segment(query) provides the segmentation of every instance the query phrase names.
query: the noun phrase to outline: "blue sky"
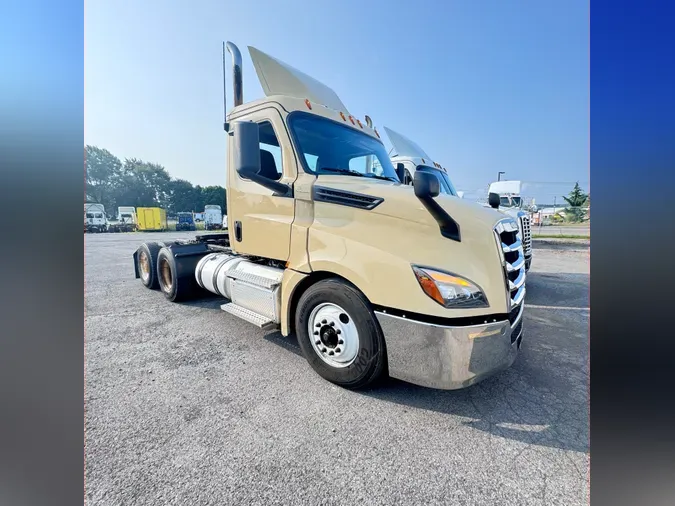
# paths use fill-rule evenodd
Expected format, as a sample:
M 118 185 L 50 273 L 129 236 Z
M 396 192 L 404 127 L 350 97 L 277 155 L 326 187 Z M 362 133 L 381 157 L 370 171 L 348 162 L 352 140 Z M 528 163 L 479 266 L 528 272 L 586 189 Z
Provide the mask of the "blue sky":
M 251 44 L 333 87 L 352 113 L 362 118 L 367 113 L 381 129 L 385 125 L 414 139 L 436 160 L 448 168 L 457 188 L 471 192 L 485 187 L 501 169 L 507 178 L 533 182 L 589 182 L 589 1 L 570 0 L 548 1 L 358 1 L 326 2 L 301 0 L 168 2 L 160 0 L 101 0 L 85 4 L 85 142 L 109 149 L 120 158 L 135 157 L 163 164 L 171 175 L 204 185 L 225 183 L 225 143 L 222 121 L 221 41 L 231 40 L 240 46 L 244 57 L 244 100 L 264 96 L 245 48 Z M 543 193 L 567 194 L 567 185 L 552 185 Z

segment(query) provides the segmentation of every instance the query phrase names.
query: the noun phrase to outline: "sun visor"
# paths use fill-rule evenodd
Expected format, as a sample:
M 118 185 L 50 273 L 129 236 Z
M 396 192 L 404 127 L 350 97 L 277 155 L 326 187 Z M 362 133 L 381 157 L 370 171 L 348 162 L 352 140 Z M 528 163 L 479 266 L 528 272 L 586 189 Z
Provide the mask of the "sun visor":
M 427 153 L 417 144 L 408 138 L 390 129 L 385 126 L 384 128 L 397 156 L 401 156 L 413 158 L 423 158 L 431 163 L 431 159 Z
M 333 90 L 322 83 L 285 63 L 280 61 L 253 47 L 249 46 L 249 52 L 261 85 L 266 96 L 279 95 L 308 99 L 314 103 L 320 104 L 335 110 L 348 113 L 347 109 Z

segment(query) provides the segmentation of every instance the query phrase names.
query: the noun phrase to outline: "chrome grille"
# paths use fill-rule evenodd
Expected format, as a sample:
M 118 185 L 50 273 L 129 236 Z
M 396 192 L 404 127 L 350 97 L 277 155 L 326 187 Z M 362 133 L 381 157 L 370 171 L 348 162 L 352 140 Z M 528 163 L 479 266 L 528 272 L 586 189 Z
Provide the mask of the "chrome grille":
M 510 304 L 509 311 L 512 311 L 518 306 L 522 304 L 525 296 L 525 285 L 526 275 L 524 246 L 520 230 L 517 223 L 512 219 L 508 218 L 498 222 L 494 229 L 497 242 L 500 248 L 503 262 L 506 288 L 509 294 L 509 298 Z
M 531 240 L 531 223 L 529 215 L 525 215 L 520 217 L 521 228 L 522 232 L 522 236 L 523 248 L 525 256 L 530 256 L 532 247 Z

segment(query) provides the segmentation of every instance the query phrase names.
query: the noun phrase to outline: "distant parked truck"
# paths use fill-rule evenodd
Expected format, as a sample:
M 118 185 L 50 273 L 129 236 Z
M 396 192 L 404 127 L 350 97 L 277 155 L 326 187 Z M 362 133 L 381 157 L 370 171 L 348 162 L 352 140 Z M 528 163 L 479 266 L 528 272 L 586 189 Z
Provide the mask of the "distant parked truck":
M 132 232 L 136 230 L 137 226 L 137 215 L 134 207 L 130 206 L 119 206 L 115 223 L 110 223 L 108 228 L 109 232 Z
M 206 230 L 222 229 L 222 223 L 223 217 L 221 207 L 218 205 L 206 205 L 204 212 L 204 221 Z
M 148 207 L 150 208 L 139 207 L 137 210 L 138 230 L 143 231 L 164 231 L 168 229 L 166 210 L 158 207 Z
M 193 218 L 193 214 L 190 212 L 178 212 L 177 215 L 178 220 L 176 224 L 176 231 L 195 231 L 196 229 L 195 223 Z
M 102 204 L 94 203 L 84 203 L 84 233 L 99 233 L 107 231 L 107 220 L 105 214 L 105 209 Z

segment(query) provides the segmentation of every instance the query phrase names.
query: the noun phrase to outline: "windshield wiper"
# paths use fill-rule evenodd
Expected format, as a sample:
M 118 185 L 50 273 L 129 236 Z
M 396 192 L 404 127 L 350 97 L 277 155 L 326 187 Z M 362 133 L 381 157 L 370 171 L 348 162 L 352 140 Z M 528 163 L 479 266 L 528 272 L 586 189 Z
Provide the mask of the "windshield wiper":
M 362 173 L 349 169 L 339 168 L 327 167 L 323 167 L 318 171 L 327 171 L 347 174 L 356 176 L 361 177 L 367 177 Z
M 396 179 L 392 177 L 377 175 L 370 173 L 372 174 L 367 175 L 366 177 L 384 180 L 395 182 L 399 182 L 398 179 Z

